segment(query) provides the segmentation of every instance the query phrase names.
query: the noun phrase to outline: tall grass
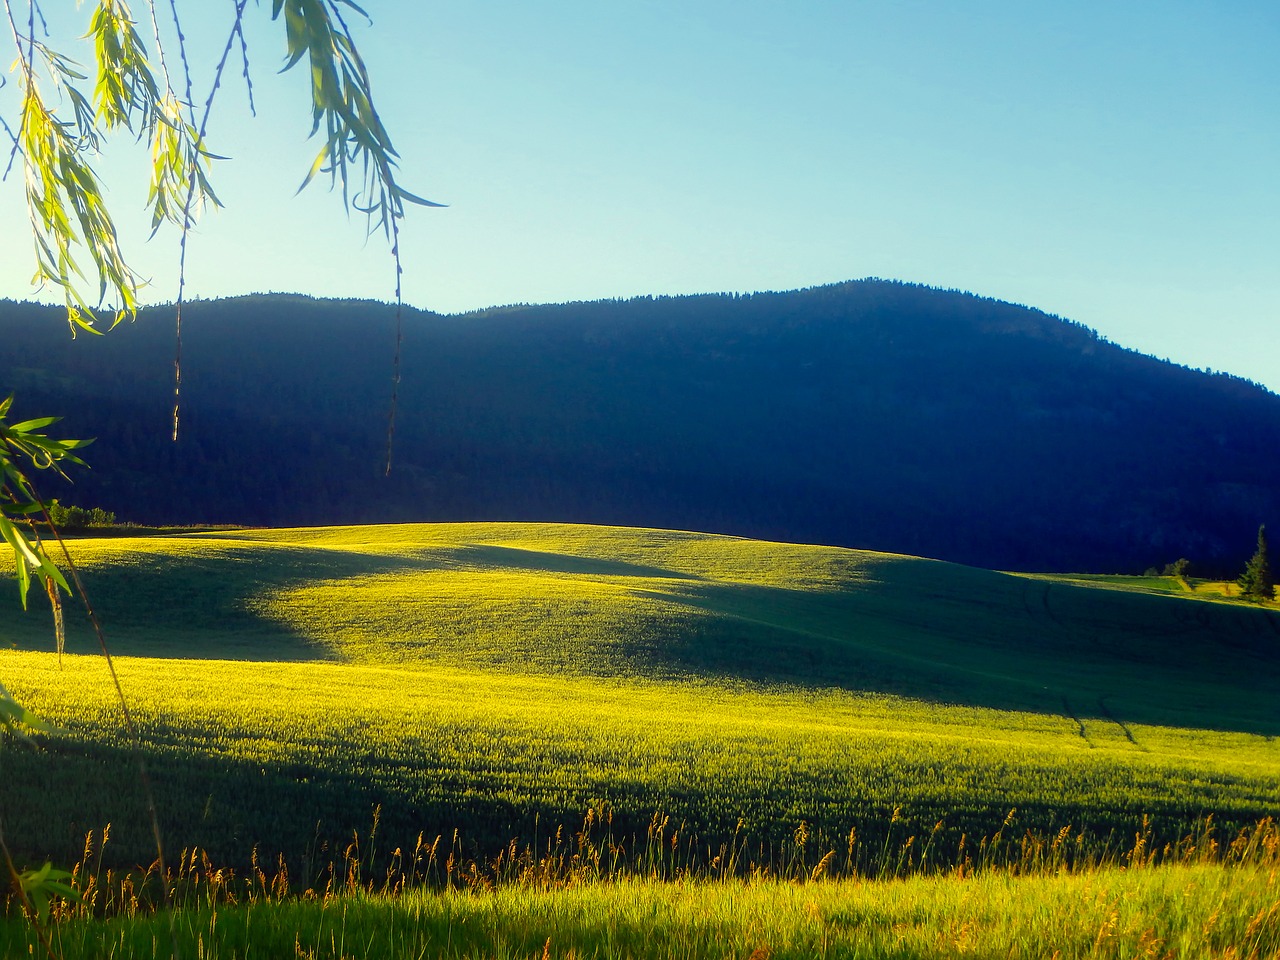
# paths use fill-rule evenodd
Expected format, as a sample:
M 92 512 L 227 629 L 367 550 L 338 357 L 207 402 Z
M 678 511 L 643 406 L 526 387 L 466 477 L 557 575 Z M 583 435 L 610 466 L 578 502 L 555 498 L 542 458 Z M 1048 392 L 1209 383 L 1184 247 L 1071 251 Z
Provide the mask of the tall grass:
M 913 858 L 911 841 L 887 844 L 875 878 L 859 872 L 852 852 L 813 848 L 800 829 L 768 864 L 731 845 L 709 860 L 691 855 L 659 816 L 639 846 L 627 851 L 614 842 L 607 822 L 592 811 L 577 832 L 556 831 L 535 847 L 512 844 L 482 861 L 465 859 L 457 840 L 422 841 L 412 854 L 398 851 L 389 870 L 370 878 L 370 855 L 358 839 L 349 844 L 318 886 L 300 889 L 282 862 L 269 871 L 256 864 L 244 877 L 216 867 L 196 851 L 187 851 L 170 879 L 179 907 L 170 916 L 155 916 L 148 892 L 156 878 L 104 877 L 91 865 L 76 869 L 82 901 L 57 906 L 48 932 L 61 957 L 139 957 L 171 956 L 170 935 L 180 953 L 204 958 L 309 957 L 339 960 L 382 957 L 955 957 L 1270 957 L 1280 950 L 1280 829 L 1267 820 L 1219 843 L 1211 824 L 1175 842 L 1159 844 L 1147 833 L 1097 859 L 1071 858 L 1071 835 L 990 837 L 947 855 Z M 36 940 L 12 914 L 0 927 L 0 948 L 5 956 L 23 955 Z

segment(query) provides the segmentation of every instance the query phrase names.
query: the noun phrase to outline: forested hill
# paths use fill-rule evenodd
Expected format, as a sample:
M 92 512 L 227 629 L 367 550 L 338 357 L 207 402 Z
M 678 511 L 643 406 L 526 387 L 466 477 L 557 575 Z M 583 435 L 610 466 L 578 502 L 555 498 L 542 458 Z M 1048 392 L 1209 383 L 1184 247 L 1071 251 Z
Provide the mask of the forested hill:
M 189 304 L 184 311 L 182 438 L 170 443 L 174 336 L 172 308 L 151 310 L 107 335 L 70 337 L 59 309 L 0 301 L 0 373 L 21 417 L 62 413 L 61 435 L 97 437 L 63 502 L 104 507 L 138 523 L 226 522 L 279 525 L 405 520 L 530 519 L 671 527 L 911 553 L 997 568 L 1134 572 L 1185 556 L 1203 570 L 1234 571 L 1250 554 L 1259 522 L 1280 522 L 1280 397 L 1238 378 L 1197 372 L 1124 350 L 1079 325 L 1029 309 L 965 294 L 881 281 L 862 281 L 786 293 L 706 296 L 510 307 L 451 317 L 407 310 L 393 474 L 382 476 L 395 329 L 393 309 L 385 305 L 270 295 Z

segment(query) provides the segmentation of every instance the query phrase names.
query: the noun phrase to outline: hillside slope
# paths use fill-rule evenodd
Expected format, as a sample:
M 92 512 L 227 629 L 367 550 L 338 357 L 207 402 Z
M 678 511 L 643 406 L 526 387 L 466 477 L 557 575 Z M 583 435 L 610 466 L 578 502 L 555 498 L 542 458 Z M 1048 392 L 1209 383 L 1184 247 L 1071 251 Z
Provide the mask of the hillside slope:
M 997 573 L 936 561 L 836 548 L 791 545 L 670 531 L 531 524 L 439 524 L 226 532 L 222 534 L 78 541 L 74 549 L 116 654 L 224 659 L 313 660 L 392 665 L 434 664 L 502 673 L 705 682 L 735 681 L 894 694 L 928 700 L 1105 721 L 1122 731 L 1129 722 L 1280 734 L 1280 612 Z M 47 617 L 20 614 L 12 591 L 0 594 L 5 626 L 1 641 L 31 649 L 49 649 Z M 70 624 L 68 650 L 94 651 L 86 627 Z
M 324 523 L 435 520 L 541 520 L 682 528 L 927 555 L 997 569 L 1139 572 L 1186 555 L 1205 572 L 1233 575 L 1250 553 L 1259 522 L 1280 522 L 1280 397 L 1242 380 L 1192 371 L 1124 350 L 1080 326 L 1037 311 L 963 294 L 877 281 L 863 281 L 788 293 L 670 298 L 512 307 L 453 317 L 408 313 L 393 473 L 382 477 L 394 324 L 387 306 L 270 295 L 189 305 L 184 318 L 183 439 L 171 444 L 172 314 L 159 308 L 107 336 L 70 339 L 56 309 L 0 302 L 0 387 L 17 391 L 20 414 L 65 413 L 67 434 L 100 438 L 64 501 L 105 507 L 138 522 Z

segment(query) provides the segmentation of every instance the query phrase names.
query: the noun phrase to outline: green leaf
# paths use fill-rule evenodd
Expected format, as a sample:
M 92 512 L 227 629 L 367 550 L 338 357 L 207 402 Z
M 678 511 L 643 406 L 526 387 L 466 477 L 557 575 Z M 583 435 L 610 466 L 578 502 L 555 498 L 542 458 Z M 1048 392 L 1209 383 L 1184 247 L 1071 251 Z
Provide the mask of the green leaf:
M 56 728 L 37 716 L 17 702 L 6 688 L 0 683 L 0 725 L 17 735 L 25 738 L 26 734 L 22 726 L 38 732 L 49 733 L 55 732 Z
M 72 879 L 72 873 L 62 870 L 55 870 L 49 861 L 42 867 L 37 870 L 28 870 L 19 875 L 19 880 L 22 890 L 41 922 L 47 920 L 52 899 L 58 897 L 79 902 L 81 895 L 64 881 Z
M 415 195 L 401 188 L 397 188 L 397 197 L 403 200 L 419 205 L 430 207 L 442 208 L 447 206 L 447 204 L 430 201 Z
M 367 12 L 351 0 L 337 0 L 342 4 L 351 8 L 366 18 L 371 20 Z
M 45 427 L 57 422 L 63 418 L 59 417 L 46 417 L 25 421 L 12 425 L 9 429 L 16 433 L 22 433 Z

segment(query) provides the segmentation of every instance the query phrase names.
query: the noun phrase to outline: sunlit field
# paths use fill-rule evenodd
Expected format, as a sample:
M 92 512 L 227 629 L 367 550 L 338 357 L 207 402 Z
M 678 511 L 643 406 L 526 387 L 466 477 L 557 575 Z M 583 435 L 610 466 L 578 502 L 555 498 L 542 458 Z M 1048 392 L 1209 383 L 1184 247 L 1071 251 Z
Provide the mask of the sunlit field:
M 1280 641 L 1280 611 L 1242 604 L 1209 604 L 1113 587 L 1125 581 L 1090 582 L 1008 575 L 916 558 L 665 531 L 539 524 L 442 524 L 235 532 L 202 536 L 77 541 L 74 547 L 115 653 L 175 658 L 281 660 L 394 665 L 435 664 L 510 673 L 690 681 L 698 678 L 889 693 L 935 701 L 1069 715 L 1276 734 L 1280 721 L 1270 688 L 1280 675 L 1274 652 Z M 21 649 L 50 649 L 47 617 L 19 614 L 15 597 L 0 596 L 13 614 L 4 618 L 5 638 Z M 71 623 L 68 650 L 97 650 L 84 625 Z
M 890 824 L 898 840 L 944 826 L 938 845 L 994 832 L 1012 809 L 1019 829 L 1089 828 L 1099 842 L 1128 840 L 1145 813 L 1153 817 L 1163 840 L 1174 839 L 1209 812 L 1231 828 L 1274 812 L 1280 792 L 1280 745 L 1263 736 L 1019 713 L 826 690 L 752 688 L 744 684 L 547 677 L 421 665 L 401 668 L 320 663 L 279 664 L 125 658 L 117 666 L 149 755 L 167 833 L 229 862 L 242 861 L 254 844 L 271 859 L 279 851 L 297 861 L 317 838 L 335 841 L 371 826 L 373 807 L 380 804 L 384 842 L 407 845 L 421 831 L 448 836 L 456 828 L 481 848 L 499 849 L 512 837 L 531 838 L 537 815 L 546 830 L 575 824 L 588 806 L 608 805 L 622 831 L 642 832 L 654 811 L 671 816 L 702 844 L 730 836 L 741 818 L 748 835 L 768 844 L 790 834 L 803 819 L 835 845 L 855 827 L 876 851 Z M 4 660 L 19 698 L 66 730 L 35 750 L 9 749 L 10 830 L 34 851 L 66 858 L 78 853 L 85 829 L 112 822 L 115 850 L 146 861 L 151 841 L 142 796 L 112 690 L 98 659 L 12 652 Z
M 883 554 L 661 531 L 523 524 L 463 524 L 255 531 L 76 541 L 72 548 L 105 629 L 151 776 L 171 867 L 185 848 L 244 874 L 251 858 L 287 865 L 293 887 L 319 889 L 356 839 L 369 877 L 384 877 L 396 853 L 435 843 L 488 877 L 501 850 L 537 852 L 576 835 L 588 816 L 619 869 L 601 871 L 603 887 L 546 903 L 499 881 L 501 922 L 520 928 L 519 911 L 553 911 L 531 941 L 494 930 L 441 948 L 434 919 L 403 934 L 429 955 L 536 956 L 551 936 L 551 955 L 627 955 L 556 935 L 591 896 L 619 939 L 634 899 L 667 923 L 696 927 L 687 902 L 635 867 L 658 827 L 669 864 L 660 880 L 719 877 L 734 905 L 776 903 L 780 926 L 707 926 L 707 948 L 652 956 L 812 955 L 815 942 L 900 956 L 951 956 L 964 942 L 1006 944 L 997 955 L 1030 956 L 1055 924 L 1080 924 L 1070 942 L 1116 945 L 1063 951 L 1064 956 L 1128 956 L 1155 943 L 1189 944 L 1217 892 L 1149 930 L 1106 909 L 1124 878 L 1085 868 L 1124 866 L 1135 847 L 1157 852 L 1139 899 L 1227 884 L 1233 924 L 1277 903 L 1274 866 L 1248 873 L 1186 861 L 1188 835 L 1222 846 L 1280 809 L 1280 618 L 1272 609 L 1175 595 L 1176 582 L 1031 578 Z M 118 869 L 155 859 L 135 750 L 124 733 L 117 696 L 86 624 L 69 613 L 66 654 L 56 656 L 46 609 L 21 613 L 14 590 L 4 596 L 0 681 L 59 732 L 4 746 L 3 820 L 10 845 L 27 861 L 81 862 L 86 833 L 112 825 L 100 862 Z M 351 915 L 462 916 L 470 904 L 422 895 L 351 905 Z M 334 908 L 283 901 L 240 905 L 233 926 L 269 909 L 279 925 L 332 923 Z M 152 937 L 143 916 L 79 928 L 83 937 Z M 1073 877 L 1011 878 L 1057 837 L 1055 864 Z M 841 922 L 839 905 L 879 897 L 875 921 Z M 763 876 L 807 878 L 829 852 L 823 886 L 763 885 Z M 885 953 L 896 929 L 915 952 Z M 989 879 L 952 888 L 969 866 Z M 454 884 L 441 856 L 430 883 Z M 1275 950 L 1275 919 L 1262 918 L 1259 929 Z M 1045 907 L 1050 895 L 1088 906 Z M 871 887 L 897 876 L 918 886 Z M 314 956 L 398 955 L 332 950 Z M 194 933 L 209 915 L 186 913 Z

